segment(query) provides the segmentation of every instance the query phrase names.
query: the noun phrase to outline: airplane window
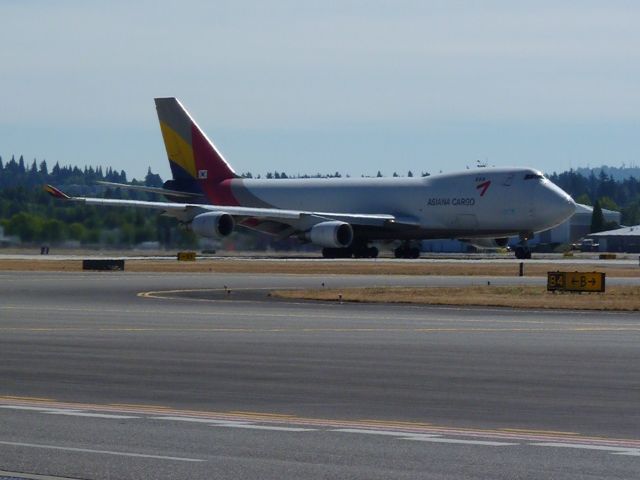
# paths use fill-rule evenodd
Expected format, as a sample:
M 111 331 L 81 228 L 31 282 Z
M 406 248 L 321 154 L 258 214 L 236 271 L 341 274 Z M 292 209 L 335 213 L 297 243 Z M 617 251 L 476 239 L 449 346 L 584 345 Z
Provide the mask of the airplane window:
M 525 174 L 524 180 L 537 179 L 542 179 L 545 177 L 541 174 L 535 173 Z

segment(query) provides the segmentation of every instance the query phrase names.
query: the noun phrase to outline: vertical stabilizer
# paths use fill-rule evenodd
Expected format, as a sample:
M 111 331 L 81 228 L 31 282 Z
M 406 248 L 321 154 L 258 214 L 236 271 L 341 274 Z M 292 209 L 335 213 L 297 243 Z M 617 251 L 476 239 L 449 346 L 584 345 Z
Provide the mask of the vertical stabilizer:
M 173 97 L 168 98 L 156 98 L 155 102 L 164 142 L 174 181 L 183 189 L 202 192 L 212 201 L 216 203 L 227 203 L 216 187 L 224 181 L 238 177 L 231 167 L 177 99 Z

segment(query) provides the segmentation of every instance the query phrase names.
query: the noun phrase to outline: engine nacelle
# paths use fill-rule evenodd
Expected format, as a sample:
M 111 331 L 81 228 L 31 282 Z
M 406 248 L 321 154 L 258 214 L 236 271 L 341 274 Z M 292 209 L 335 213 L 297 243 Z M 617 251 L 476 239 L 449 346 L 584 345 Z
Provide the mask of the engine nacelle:
M 333 248 L 344 248 L 350 246 L 353 240 L 353 229 L 349 223 L 338 221 L 328 221 L 314 225 L 307 234 L 307 239 L 318 246 Z
M 220 238 L 225 237 L 231 234 L 235 227 L 235 222 L 232 216 L 223 212 L 209 212 L 200 214 L 194 217 L 190 225 L 191 230 L 198 235 L 209 238 Z
M 494 239 L 488 238 L 479 238 L 463 239 L 462 241 L 469 243 L 474 246 L 483 249 L 495 249 L 507 247 L 509 239 L 506 237 L 503 238 L 498 238 Z

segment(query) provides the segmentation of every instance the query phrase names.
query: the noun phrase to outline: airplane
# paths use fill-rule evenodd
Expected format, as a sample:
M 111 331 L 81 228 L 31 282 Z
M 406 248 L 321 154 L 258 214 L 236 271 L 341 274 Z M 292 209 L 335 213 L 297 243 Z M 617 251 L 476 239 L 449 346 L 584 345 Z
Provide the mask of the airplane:
M 424 239 L 455 238 L 483 247 L 506 246 L 509 237 L 518 236 L 521 242 L 515 249 L 516 258 L 532 258 L 527 242 L 535 233 L 549 229 L 563 222 L 575 212 L 574 200 L 535 169 L 522 167 L 484 168 L 424 177 L 392 178 L 250 179 L 240 177 L 176 98 L 155 98 L 155 103 L 172 176 L 161 188 L 102 182 L 107 185 L 161 194 L 168 202 L 72 197 L 49 184 L 45 188 L 53 197 L 98 206 L 121 206 L 156 209 L 176 219 L 198 235 L 209 238 L 225 238 L 238 227 L 269 234 L 282 239 L 291 237 L 320 246 L 324 258 L 376 258 L 379 252 L 372 242 L 401 242 L 394 252 L 396 258 L 419 258 L 419 241 Z

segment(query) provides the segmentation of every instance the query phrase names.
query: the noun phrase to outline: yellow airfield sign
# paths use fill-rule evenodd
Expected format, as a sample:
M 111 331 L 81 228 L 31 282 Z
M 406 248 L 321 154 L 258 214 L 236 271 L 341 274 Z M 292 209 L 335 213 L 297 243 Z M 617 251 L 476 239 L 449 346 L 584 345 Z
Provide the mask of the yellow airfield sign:
M 548 272 L 547 287 L 547 291 L 563 291 L 586 292 L 605 292 L 605 273 L 601 272 L 558 272 Z
M 196 252 L 192 251 L 181 251 L 183 252 L 178 252 L 177 256 L 177 260 L 180 261 L 196 261 Z

